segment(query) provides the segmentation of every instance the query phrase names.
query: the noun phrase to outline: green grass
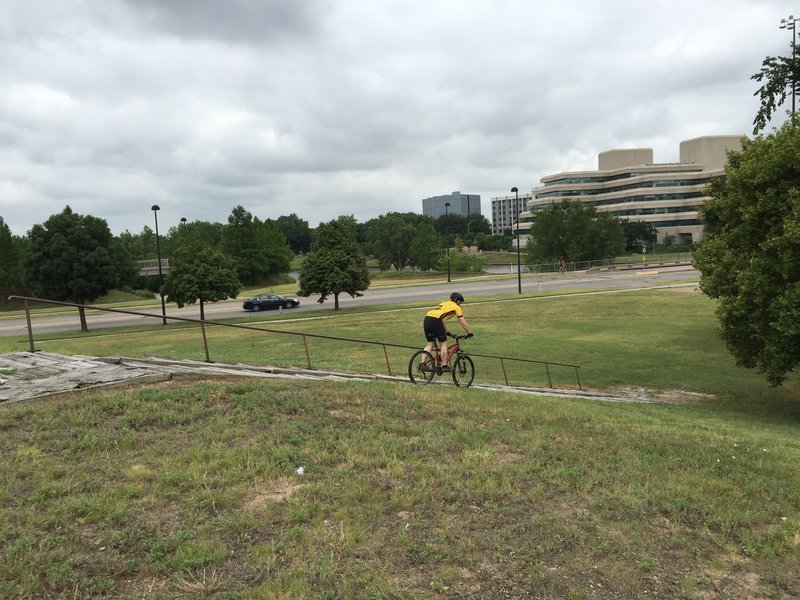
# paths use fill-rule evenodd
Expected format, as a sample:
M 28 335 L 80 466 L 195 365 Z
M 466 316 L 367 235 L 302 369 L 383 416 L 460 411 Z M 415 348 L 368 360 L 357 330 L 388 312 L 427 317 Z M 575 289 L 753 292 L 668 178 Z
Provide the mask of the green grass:
M 658 291 L 632 291 L 614 294 L 575 294 L 557 297 L 532 294 L 471 302 L 464 306 L 467 317 L 477 335 L 464 346 L 478 355 L 503 356 L 580 365 L 581 382 L 590 389 L 608 389 L 617 386 L 647 387 L 659 390 L 678 389 L 716 395 L 719 401 L 751 403 L 792 401 L 792 384 L 772 390 L 757 373 L 737 368 L 716 335 L 717 324 L 713 315 L 713 302 L 696 292 Z M 335 316 L 329 309 L 308 313 L 257 313 L 235 320 L 241 323 L 268 329 L 351 338 L 409 346 L 421 346 L 421 315 L 426 305 L 412 304 L 344 310 Z M 133 329 L 37 336 L 37 347 L 51 351 L 77 354 L 142 356 L 151 355 L 204 359 L 202 337 L 197 327 L 182 324 Z M 301 337 L 209 326 L 208 335 L 211 358 L 216 361 L 289 366 L 306 366 L 304 346 Z M 309 338 L 308 345 L 314 367 L 384 373 L 387 369 L 382 347 L 338 343 Z M 511 384 L 547 386 L 547 371 L 539 364 L 505 363 Z M 504 379 L 499 360 L 476 357 L 477 382 L 501 383 Z M 392 373 L 404 373 L 411 349 L 388 348 Z M 557 387 L 575 385 L 574 369 L 551 369 Z M 0 351 L 27 348 L 27 338 L 0 338 Z
M 737 369 L 716 337 L 712 302 L 696 293 L 636 291 L 622 294 L 491 300 L 464 306 L 475 334 L 470 351 L 580 363 L 583 383 L 598 390 L 624 386 L 709 393 L 711 398 L 674 404 L 620 404 L 526 396 L 444 386 L 288 381 L 171 382 L 118 391 L 90 391 L 62 398 L 0 406 L 0 597 L 229 598 L 688 598 L 794 598 L 800 586 L 800 411 L 798 378 L 773 390 L 754 372 Z M 421 306 L 315 314 L 244 318 L 271 327 L 419 346 Z M 156 354 L 203 357 L 198 330 L 167 326 L 141 331 L 74 334 L 40 344 L 49 351 L 97 354 Z M 211 352 L 215 360 L 261 364 L 304 362 L 302 342 L 280 335 L 209 328 Z M 309 340 L 316 366 L 381 372 L 383 351 Z M 499 374 L 491 360 L 476 358 L 477 380 Z M 391 361 L 401 370 L 411 351 L 390 350 Z M 527 368 L 513 375 L 541 382 L 542 374 Z

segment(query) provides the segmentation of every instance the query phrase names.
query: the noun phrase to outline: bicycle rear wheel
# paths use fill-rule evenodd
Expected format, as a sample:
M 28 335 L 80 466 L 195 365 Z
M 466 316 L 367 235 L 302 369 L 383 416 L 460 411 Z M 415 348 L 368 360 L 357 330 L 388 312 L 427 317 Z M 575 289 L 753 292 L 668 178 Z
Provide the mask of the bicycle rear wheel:
M 409 377 L 412 383 L 427 384 L 432 380 L 435 374 L 435 366 L 433 356 L 428 352 L 424 350 L 420 350 L 413 355 L 409 363 L 408 370 Z
M 465 355 L 458 357 L 452 371 L 453 382 L 458 386 L 468 387 L 472 384 L 474 377 L 474 365 L 472 359 L 468 356 Z

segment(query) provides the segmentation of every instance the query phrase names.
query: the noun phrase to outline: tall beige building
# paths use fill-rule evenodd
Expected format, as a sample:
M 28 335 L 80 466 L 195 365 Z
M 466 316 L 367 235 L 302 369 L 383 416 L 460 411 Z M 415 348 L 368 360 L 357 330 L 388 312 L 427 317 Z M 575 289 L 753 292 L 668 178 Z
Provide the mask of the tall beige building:
M 712 179 L 724 176 L 728 150 L 740 150 L 742 135 L 706 136 L 680 142 L 680 163 L 653 163 L 653 149 L 642 148 L 609 150 L 598 155 L 598 170 L 560 173 L 541 178 L 542 187 L 532 189 L 533 198 L 527 202 L 527 211 L 521 214 L 522 227 L 529 229 L 536 212 L 564 199 L 576 199 L 596 207 L 599 212 L 608 212 L 623 219 L 650 222 L 657 230 L 659 243 L 668 235 L 674 236 L 677 244 L 703 241 L 703 227 L 698 218 L 698 210 L 708 198 L 703 191 Z

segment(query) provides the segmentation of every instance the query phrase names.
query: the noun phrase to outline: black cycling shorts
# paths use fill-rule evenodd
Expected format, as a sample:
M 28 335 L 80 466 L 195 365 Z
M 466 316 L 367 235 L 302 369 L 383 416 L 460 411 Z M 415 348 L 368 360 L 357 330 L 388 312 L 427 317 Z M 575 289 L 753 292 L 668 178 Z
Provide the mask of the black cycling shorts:
M 446 336 L 447 331 L 442 320 L 435 317 L 426 316 L 423 325 L 426 339 L 429 343 L 437 339 L 440 343 L 446 341 L 447 335 Z

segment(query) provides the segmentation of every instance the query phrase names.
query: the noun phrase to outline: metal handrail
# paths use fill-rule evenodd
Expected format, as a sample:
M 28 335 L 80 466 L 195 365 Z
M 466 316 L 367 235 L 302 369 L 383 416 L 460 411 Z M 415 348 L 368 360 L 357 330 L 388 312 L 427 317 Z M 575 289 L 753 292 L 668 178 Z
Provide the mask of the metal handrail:
M 387 348 L 419 349 L 414 346 L 317 334 L 278 330 L 241 324 L 165 315 L 123 309 L 50 300 L 24 296 L 12 295 L 7 298 L 24 301 L 30 352 L 35 352 L 32 324 L 30 314 L 29 302 L 36 302 L 78 308 L 80 312 L 86 309 L 162 319 L 164 318 L 182 322 L 199 323 L 201 328 L 206 362 L 211 362 L 205 328 L 205 324 L 262 332 L 298 336 L 303 338 L 304 349 L 308 368 L 313 369 L 311 358 L 307 342 L 308 338 L 322 339 L 361 344 L 378 345 L 383 347 L 388 374 L 392 374 Z M 505 385 L 509 385 L 505 362 L 509 361 L 545 365 L 549 386 L 555 389 L 550 371 L 550 366 L 573 368 L 575 372 L 578 389 L 582 390 L 579 370 L 581 366 L 572 364 L 521 358 L 481 354 L 469 352 L 469 356 L 499 360 L 502 368 Z

